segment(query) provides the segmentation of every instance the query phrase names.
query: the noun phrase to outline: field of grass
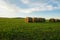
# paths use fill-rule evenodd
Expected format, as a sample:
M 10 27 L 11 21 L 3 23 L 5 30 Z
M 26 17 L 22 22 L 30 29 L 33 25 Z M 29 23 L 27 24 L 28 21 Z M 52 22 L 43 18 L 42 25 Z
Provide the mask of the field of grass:
M 60 40 L 60 23 L 59 22 L 57 23 L 46 22 L 40 23 L 26 23 L 25 24 L 24 19 L 16 18 L 0 18 L 0 40 Z

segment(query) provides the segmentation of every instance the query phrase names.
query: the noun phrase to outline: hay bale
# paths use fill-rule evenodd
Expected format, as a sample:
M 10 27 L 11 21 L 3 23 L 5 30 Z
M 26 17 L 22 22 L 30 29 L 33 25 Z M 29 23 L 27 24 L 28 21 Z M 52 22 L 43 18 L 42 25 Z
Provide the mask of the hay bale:
M 60 19 L 56 20 L 59 22 L 60 22 Z
M 60 22 L 60 19 L 55 19 L 56 22 Z
M 45 22 L 45 18 L 33 18 L 33 22 Z
M 57 21 L 53 18 L 51 18 L 50 17 L 49 22 L 55 22 Z
M 39 18 L 39 22 L 45 22 L 45 18 Z
M 38 22 L 38 18 L 33 18 L 33 22 Z
M 26 17 L 25 20 L 26 23 L 31 22 L 33 22 L 32 18 L 30 17 Z

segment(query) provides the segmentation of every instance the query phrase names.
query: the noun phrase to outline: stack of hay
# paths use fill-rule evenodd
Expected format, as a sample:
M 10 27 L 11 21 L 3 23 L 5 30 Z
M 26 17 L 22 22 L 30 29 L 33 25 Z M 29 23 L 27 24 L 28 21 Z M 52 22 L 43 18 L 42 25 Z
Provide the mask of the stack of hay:
M 55 19 L 54 18 L 50 18 L 49 21 L 50 22 L 55 22 Z
M 32 23 L 37 22 L 46 22 L 46 19 L 45 18 L 41 18 L 33 17 L 35 18 L 30 17 L 26 17 L 25 20 L 26 23 L 30 22 L 34 22 Z M 60 22 L 60 19 L 57 19 L 51 18 L 50 17 L 49 22 Z
M 36 18 L 32 18 L 33 20 L 33 22 L 38 22 L 38 18 L 34 17 Z
M 45 22 L 45 18 L 33 18 L 33 22 Z
M 26 16 L 25 21 L 26 23 L 31 22 L 45 22 L 45 18 L 41 18 L 33 17 L 35 18 L 27 17 Z
M 26 23 L 31 22 L 33 22 L 32 18 L 30 17 L 26 17 L 25 20 Z
M 53 18 L 49 19 L 49 22 L 60 22 L 60 19 L 56 19 Z
M 55 19 L 56 22 L 60 22 L 60 19 Z
M 45 22 L 46 21 L 45 18 L 39 18 L 39 22 Z

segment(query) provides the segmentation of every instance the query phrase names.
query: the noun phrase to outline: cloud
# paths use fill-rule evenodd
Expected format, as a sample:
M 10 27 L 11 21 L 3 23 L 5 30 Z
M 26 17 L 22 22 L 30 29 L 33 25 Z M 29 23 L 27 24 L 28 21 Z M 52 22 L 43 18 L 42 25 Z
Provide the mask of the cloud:
M 19 13 L 21 14 L 22 13 L 27 13 L 27 14 L 31 13 L 35 11 L 41 11 L 52 10 L 52 6 L 45 6 L 41 4 L 38 3 L 32 3 L 34 7 L 35 4 L 37 5 L 37 7 L 27 8 L 25 9 L 17 7 L 16 5 L 8 4 L 3 0 L 0 0 L 0 16 L 5 17 L 12 17 L 17 16 L 18 12 Z M 23 1 L 26 2 L 28 0 L 24 1 L 26 0 Z M 40 5 L 41 5 L 41 6 L 40 7 Z
M 29 0 L 20 0 L 21 2 L 25 4 L 29 4 Z
M 53 6 L 49 5 L 45 7 L 48 9 L 46 10 L 53 10 Z
M 4 1 L 5 0 L 0 0 L 0 16 L 5 17 L 14 17 L 18 15 L 16 14 L 20 15 L 17 13 L 23 14 L 21 13 L 25 14 L 29 14 L 33 12 L 40 11 L 48 11 L 49 9 L 49 11 L 57 9 L 60 9 L 60 4 L 59 6 L 58 4 L 60 3 L 56 2 L 57 4 L 58 6 L 54 7 L 52 6 L 54 5 L 48 5 L 49 2 L 53 2 L 54 4 L 55 1 L 51 1 L 51 0 L 47 2 L 45 2 L 41 1 L 43 2 L 36 1 L 38 2 L 32 2 L 29 0 L 19 0 L 24 4 L 26 4 L 30 7 L 28 8 L 23 9 L 25 8 L 21 8 L 17 6 L 14 4 L 10 4 Z M 10 0 L 8 0 L 8 1 L 9 1 Z
M 32 12 L 27 9 L 24 9 L 20 8 L 15 5 L 7 4 L 4 0 L 0 0 L 0 17 L 13 17 L 17 16 L 18 13 L 21 13 L 19 14 L 24 13 L 29 13 Z
M 56 10 L 54 8 L 58 7 L 59 9 L 60 1 L 59 0 L 33 0 L 33 1 L 32 0 L 24 0 L 24 1 L 22 1 L 23 4 L 26 4 L 32 8 L 34 7 L 46 7 L 46 6 L 50 6 L 51 9 L 53 10 Z M 53 7 L 52 9 L 51 7 Z M 23 3 L 26 2 L 26 3 Z M 27 3 L 27 2 L 29 2 Z M 47 8 L 49 8 L 47 7 Z M 45 9 L 45 8 L 44 9 Z M 49 9 L 48 9 L 49 10 Z
M 5 17 L 3 16 L 8 17 L 15 16 L 15 11 L 14 8 L 13 10 L 11 6 L 4 2 L 4 0 L 0 0 L 0 16 Z

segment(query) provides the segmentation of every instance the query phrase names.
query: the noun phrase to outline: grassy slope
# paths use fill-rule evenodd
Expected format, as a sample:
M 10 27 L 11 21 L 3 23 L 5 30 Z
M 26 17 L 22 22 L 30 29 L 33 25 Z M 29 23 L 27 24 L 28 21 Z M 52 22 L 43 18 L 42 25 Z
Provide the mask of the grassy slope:
M 4 18 L 2 19 L 1 17 L 0 22 L 0 40 L 60 40 L 60 23 L 46 23 L 48 22 L 42 23 L 26 23 L 25 24 L 24 19 L 9 19 L 5 18 L 4 20 Z

